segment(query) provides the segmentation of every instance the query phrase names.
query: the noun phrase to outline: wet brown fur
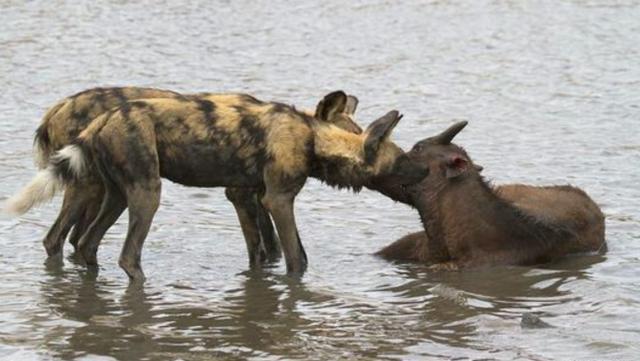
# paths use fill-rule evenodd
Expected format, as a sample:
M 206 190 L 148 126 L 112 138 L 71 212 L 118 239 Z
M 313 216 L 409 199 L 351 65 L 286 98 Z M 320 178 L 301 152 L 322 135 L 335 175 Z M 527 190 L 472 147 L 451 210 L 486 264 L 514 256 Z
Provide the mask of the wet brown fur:
M 484 181 L 465 151 L 453 144 L 426 144 L 409 155 L 415 161 L 428 162 L 431 173 L 419 184 L 409 187 L 410 201 L 419 211 L 426 230 L 407 235 L 376 253 L 387 259 L 414 261 L 430 264 L 436 269 L 448 270 L 461 268 L 507 264 L 514 265 L 528 265 L 548 262 L 572 253 L 603 251 L 607 248 L 604 238 L 604 216 L 593 200 L 581 189 L 571 186 L 535 186 L 516 184 L 493 188 Z M 450 160 L 460 158 L 462 166 L 455 165 Z M 452 168 L 455 173 L 448 179 L 447 172 Z

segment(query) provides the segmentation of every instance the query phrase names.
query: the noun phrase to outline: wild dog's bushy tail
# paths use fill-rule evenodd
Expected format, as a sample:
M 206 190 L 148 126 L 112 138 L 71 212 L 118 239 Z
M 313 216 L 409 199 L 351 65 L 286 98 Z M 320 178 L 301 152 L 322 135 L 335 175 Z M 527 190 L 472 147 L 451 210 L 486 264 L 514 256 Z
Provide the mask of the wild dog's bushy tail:
M 23 188 L 20 192 L 8 200 L 5 206 L 5 211 L 10 214 L 19 215 L 24 214 L 33 207 L 49 200 L 67 184 L 76 179 L 85 175 L 87 167 L 87 158 L 84 151 L 80 145 L 75 144 L 64 147 L 53 155 L 50 159 L 46 168 L 40 170 L 27 186 Z
M 34 161 L 39 170 L 48 167 L 49 158 L 53 155 L 54 151 L 53 145 L 52 145 L 49 133 L 49 128 L 51 120 L 56 114 L 66 103 L 66 101 L 62 101 L 49 109 L 44 116 L 42 121 L 35 133 L 33 146 L 34 150 Z

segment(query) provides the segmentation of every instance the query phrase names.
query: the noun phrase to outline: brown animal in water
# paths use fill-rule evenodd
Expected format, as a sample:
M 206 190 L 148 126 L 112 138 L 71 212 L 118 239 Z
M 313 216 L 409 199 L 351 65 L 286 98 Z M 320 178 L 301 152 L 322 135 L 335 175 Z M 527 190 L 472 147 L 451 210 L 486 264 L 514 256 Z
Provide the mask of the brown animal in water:
M 460 122 L 439 135 L 416 144 L 409 154 L 411 160 L 428 165 L 430 174 L 420 182 L 407 188 L 407 198 L 419 211 L 425 230 L 408 235 L 381 250 L 377 254 L 387 259 L 414 261 L 430 264 L 436 269 L 449 269 L 506 264 L 513 265 L 528 265 L 548 262 L 571 253 L 602 251 L 606 250 L 604 217 L 598 206 L 584 191 L 572 186 L 534 186 L 515 184 L 493 188 L 485 182 L 467 153 L 451 141 L 456 134 L 464 128 L 467 122 Z
M 206 99 L 178 98 L 135 100 L 110 110 L 96 118 L 70 146 L 64 147 L 51 158 L 49 164 L 16 199 L 35 197 L 36 202 L 49 197 L 58 189 L 80 178 L 95 169 L 99 172 L 105 188 L 105 195 L 97 216 L 79 241 L 80 251 L 88 264 L 95 264 L 97 247 L 105 232 L 128 206 L 129 212 L 129 227 L 119 264 L 133 280 L 144 280 L 140 262 L 142 246 L 159 203 L 162 177 L 189 186 L 250 188 L 260 190 L 262 203 L 272 216 L 282 244 L 289 273 L 302 273 L 306 267 L 307 260 L 299 238 L 293 210 L 293 201 L 309 175 L 313 175 L 333 186 L 348 187 L 358 190 L 373 179 L 395 177 L 414 183 L 426 175 L 426 167 L 411 162 L 403 151 L 387 139 L 401 117 L 397 111 L 393 111 L 372 123 L 363 134 L 354 134 L 300 112 L 289 106 L 236 95 L 213 95 Z M 249 245 L 250 257 L 256 257 L 258 244 Z
M 181 98 L 185 96 L 171 91 L 151 88 L 129 87 L 112 87 L 108 88 L 92 88 L 63 99 L 48 110 L 36 132 L 34 144 L 37 165 L 41 169 L 46 167 L 50 158 L 56 151 L 69 144 L 89 125 L 94 118 L 110 109 L 136 99 L 163 98 Z M 70 242 L 76 249 L 80 237 L 97 215 L 104 193 L 102 183 L 98 177 L 89 176 L 66 186 L 62 208 L 56 220 L 43 241 L 49 257 L 60 254 L 65 239 L 73 226 L 73 231 L 70 236 Z M 259 238 L 261 245 L 261 259 L 276 260 L 280 255 L 279 242 L 268 214 L 257 198 L 257 194 L 242 188 L 228 187 L 225 193 L 236 209 L 247 244 L 255 244 L 254 238 Z M 320 121 L 325 121 L 359 135 L 363 130 L 354 122 L 353 117 L 358 104 L 357 98 L 351 95 L 347 96 L 340 92 L 332 92 L 320 101 L 314 113 L 304 111 Z M 32 204 L 24 204 L 13 212 L 24 213 Z M 196 98 L 201 97 L 205 99 L 210 94 L 201 93 L 186 96 Z M 251 100 L 250 95 L 245 98 Z

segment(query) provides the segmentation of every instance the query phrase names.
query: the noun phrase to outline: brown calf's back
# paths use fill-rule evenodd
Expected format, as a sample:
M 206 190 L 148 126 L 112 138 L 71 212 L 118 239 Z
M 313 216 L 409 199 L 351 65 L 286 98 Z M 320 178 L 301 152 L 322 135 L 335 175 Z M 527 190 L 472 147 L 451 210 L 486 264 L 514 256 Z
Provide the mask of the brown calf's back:
M 461 231 L 446 233 L 455 240 L 446 238 L 447 248 L 450 253 L 447 259 L 435 257 L 429 248 L 429 238 L 425 230 L 410 234 L 383 248 L 377 254 L 385 259 L 409 261 L 431 264 L 455 261 L 457 266 L 476 266 L 492 264 L 529 264 L 549 261 L 569 254 L 601 251 L 605 251 L 604 234 L 604 217 L 598 206 L 580 189 L 569 186 L 550 186 L 540 187 L 517 184 L 499 186 L 495 190 L 497 196 L 523 212 L 517 217 L 532 217 L 530 221 L 563 226 L 565 238 L 555 239 L 555 243 L 546 244 L 536 241 L 530 243 L 517 241 L 513 238 L 495 238 L 498 231 L 494 226 L 484 226 L 481 233 L 479 223 L 486 223 L 486 218 L 474 218 L 470 225 L 464 223 L 469 219 L 454 216 Z M 460 241 L 461 234 L 466 234 L 468 241 Z M 476 213 L 472 211 L 471 218 L 477 217 Z M 508 235 L 508 224 L 503 234 Z M 442 237 L 436 233 L 430 237 Z M 481 247 L 484 249 L 476 251 L 473 249 Z M 472 241 L 476 237 L 480 241 Z

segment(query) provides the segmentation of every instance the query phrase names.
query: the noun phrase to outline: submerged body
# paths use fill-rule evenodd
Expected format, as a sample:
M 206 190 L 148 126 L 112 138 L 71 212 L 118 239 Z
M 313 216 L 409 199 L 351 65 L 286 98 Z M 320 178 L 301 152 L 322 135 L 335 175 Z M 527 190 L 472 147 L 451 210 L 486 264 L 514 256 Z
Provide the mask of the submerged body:
M 377 254 L 387 259 L 414 261 L 430 264 L 435 268 L 450 269 L 506 264 L 515 265 L 528 265 L 548 262 L 571 253 L 603 251 L 606 247 L 604 236 L 604 217 L 600 209 L 588 195 L 578 188 L 570 186 L 546 186 L 542 187 L 514 184 L 493 188 L 484 181 L 464 150 L 447 141 L 435 138 L 410 152 L 411 159 L 429 164 L 430 175 L 419 183 L 408 188 L 408 193 L 412 204 L 419 210 L 425 230 L 408 235 L 381 250 Z

